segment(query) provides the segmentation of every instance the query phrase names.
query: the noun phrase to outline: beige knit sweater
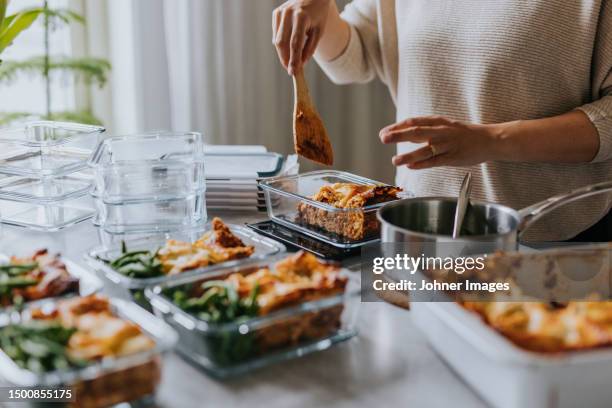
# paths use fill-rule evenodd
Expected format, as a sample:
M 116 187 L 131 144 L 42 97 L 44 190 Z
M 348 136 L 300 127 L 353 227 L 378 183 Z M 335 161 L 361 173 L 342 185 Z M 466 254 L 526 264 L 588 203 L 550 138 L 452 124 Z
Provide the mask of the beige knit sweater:
M 350 43 L 343 54 L 331 62 L 317 61 L 335 83 L 367 82 L 377 76 L 387 85 L 396 104 L 398 120 L 416 116 L 437 114 L 475 123 L 495 123 L 521 119 L 543 118 L 564 113 L 579 108 L 587 114 L 599 131 L 601 149 L 591 164 L 559 164 L 504 162 L 491 162 L 469 168 L 475 174 L 473 193 L 476 198 L 502 203 L 519 209 L 549 197 L 581 186 L 612 179 L 612 0 L 355 0 L 347 6 L 342 15 L 352 28 Z M 553 240 L 568 239 L 598 221 L 611 207 L 612 195 L 587 199 L 554 212 L 533 227 L 528 235 L 529 240 Z M 416 171 L 402 167 L 397 170 L 397 183 L 418 195 L 456 195 L 467 168 L 445 167 Z M 398 152 L 409 152 L 419 147 L 410 143 L 401 143 Z

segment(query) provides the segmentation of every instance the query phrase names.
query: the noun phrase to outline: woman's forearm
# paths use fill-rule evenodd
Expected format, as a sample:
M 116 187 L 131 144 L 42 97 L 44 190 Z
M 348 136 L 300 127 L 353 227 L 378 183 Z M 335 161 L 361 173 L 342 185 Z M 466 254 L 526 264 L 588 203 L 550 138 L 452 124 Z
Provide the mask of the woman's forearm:
M 597 130 L 586 114 L 579 110 L 575 110 L 568 113 L 553 117 L 541 119 L 517 121 L 494 125 L 498 147 L 495 159 L 506 161 L 539 162 L 558 163 L 582 163 L 591 161 L 596 155 L 599 149 L 599 136 Z
M 316 50 L 317 57 L 326 61 L 330 61 L 335 59 L 340 56 L 347 47 L 349 43 L 351 34 L 349 24 L 340 17 L 340 14 L 335 1 L 330 1 L 329 14 L 328 13 L 327 23 L 320 41 Z

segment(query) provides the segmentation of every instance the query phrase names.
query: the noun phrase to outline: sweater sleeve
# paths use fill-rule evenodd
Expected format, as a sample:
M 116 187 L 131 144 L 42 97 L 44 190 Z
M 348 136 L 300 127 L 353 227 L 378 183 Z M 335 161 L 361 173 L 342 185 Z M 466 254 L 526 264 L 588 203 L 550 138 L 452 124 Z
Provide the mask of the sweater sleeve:
M 599 150 L 592 162 L 599 162 L 612 159 L 612 1 L 604 1 L 601 8 L 599 25 L 596 37 L 595 49 L 593 55 L 593 65 L 592 102 L 577 108 L 585 113 L 597 128 L 600 140 L 600 145 Z
M 346 6 L 341 15 L 342 19 L 349 23 L 351 32 L 349 43 L 341 55 L 331 61 L 326 61 L 315 57 L 318 63 L 330 79 L 336 84 L 363 83 L 371 81 L 377 75 L 383 77 L 383 59 L 381 53 L 378 28 L 378 13 L 377 0 L 354 0 Z

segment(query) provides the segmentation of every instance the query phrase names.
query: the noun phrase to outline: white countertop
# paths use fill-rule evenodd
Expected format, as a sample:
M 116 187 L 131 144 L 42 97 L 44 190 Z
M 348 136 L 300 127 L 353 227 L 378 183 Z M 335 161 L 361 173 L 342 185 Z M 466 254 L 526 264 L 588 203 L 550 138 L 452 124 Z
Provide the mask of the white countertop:
M 157 399 L 159 407 L 185 408 L 203 406 L 288 408 L 293 407 L 424 407 L 431 408 L 448 406 L 478 408 L 487 406 L 432 350 L 421 333 L 415 328 L 409 312 L 385 303 L 362 303 L 359 336 L 328 350 L 264 368 L 243 376 L 224 381 L 215 380 L 173 353 L 165 361 L 162 383 Z M 97 232 L 90 222 L 86 222 L 60 233 L 40 233 L 4 226 L 0 234 L 0 253 L 26 253 L 35 248 L 50 248 L 84 265 L 82 254 L 88 249 L 100 243 Z M 238 224 L 263 219 L 264 215 L 224 214 L 225 221 Z

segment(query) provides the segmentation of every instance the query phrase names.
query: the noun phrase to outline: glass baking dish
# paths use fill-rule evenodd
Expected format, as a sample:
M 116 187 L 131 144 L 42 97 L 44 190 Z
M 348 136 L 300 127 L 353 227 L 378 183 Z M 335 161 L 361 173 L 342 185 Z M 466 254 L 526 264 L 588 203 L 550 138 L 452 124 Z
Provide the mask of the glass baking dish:
M 339 208 L 310 199 L 324 186 L 337 183 L 350 183 L 362 185 L 387 185 L 376 181 L 344 172 L 332 170 L 324 170 L 311 172 L 293 176 L 281 177 L 264 180 L 259 183 L 265 194 L 268 215 L 272 221 L 322 241 L 331 245 L 343 248 L 355 248 L 380 239 L 380 224 L 376 217 L 376 211 L 387 203 L 380 203 L 359 208 Z M 351 231 L 356 223 L 363 226 L 364 232 L 363 237 L 358 239 L 350 238 L 349 234 L 343 235 L 315 226 L 303 221 L 304 214 L 314 217 L 340 231 Z M 403 192 L 400 198 L 408 197 Z
M 117 234 L 166 232 L 205 225 L 207 218 L 207 213 L 204 195 L 204 191 L 198 190 L 187 196 L 154 200 L 132 200 L 121 202 L 108 202 L 97 195 L 97 190 L 92 193 L 97 212 L 93 225 L 101 227 L 108 233 Z
M 0 221 L 4 224 L 34 230 L 46 232 L 52 232 L 61 230 L 92 218 L 95 213 L 91 197 L 85 193 L 78 197 L 55 202 L 20 202 L 8 200 L 0 200 Z
M 66 270 L 70 275 L 78 280 L 78 290 L 75 291 L 71 291 L 59 297 L 64 297 L 73 296 L 77 294 L 81 296 L 86 296 L 94 294 L 100 291 L 103 287 L 103 282 L 97 277 L 95 273 L 84 268 L 70 260 L 62 257 L 61 260 L 66 266 Z M 10 256 L 5 254 L 0 253 L 0 266 L 10 263 Z M 3 313 L 7 313 L 14 306 L 8 306 L 1 309 Z M 27 305 L 34 302 L 26 302 L 25 305 Z M 29 256 L 33 254 L 24 254 L 24 256 Z
M 143 250 L 154 251 L 161 247 L 170 239 L 191 243 L 196 241 L 206 232 L 210 229 L 208 225 L 201 228 L 183 230 L 146 236 L 140 235 L 123 234 L 118 236 L 115 241 L 92 249 L 85 256 L 87 262 L 102 277 L 109 283 L 114 293 L 120 296 L 134 299 L 143 306 L 149 307 L 143 295 L 146 287 L 173 281 L 186 276 L 198 275 L 223 268 L 242 264 L 248 260 L 242 259 L 234 260 L 170 276 L 163 276 L 148 278 L 134 278 L 126 276 L 113 269 L 105 260 L 113 260 L 121 255 L 124 243 L 129 251 L 136 251 Z M 286 251 L 285 246 L 273 240 L 264 237 L 242 226 L 227 224 L 231 231 L 247 245 L 254 245 L 254 254 L 248 259 L 263 259 Z
M 233 273 L 247 274 L 271 265 L 282 258 L 277 256 L 272 259 L 252 261 L 238 266 L 228 267 L 210 274 L 195 276 L 186 276 L 174 281 L 147 288 L 145 293 L 151 304 L 156 315 L 162 318 L 179 333 L 178 351 L 187 358 L 203 368 L 214 377 L 223 378 L 243 374 L 270 364 L 302 356 L 327 349 L 336 344 L 349 339 L 357 334 L 356 327 L 359 303 L 359 281 L 347 271 L 341 271 L 349 279 L 344 293 L 283 308 L 264 316 L 257 317 L 236 323 L 211 324 L 181 309 L 172 301 L 170 292 L 179 289 L 188 289 L 207 281 L 222 279 Z M 305 322 L 310 322 L 314 329 L 311 333 L 305 329 Z M 297 331 L 308 333 L 300 340 L 295 338 Z M 271 346 L 265 341 L 272 341 Z
M 102 127 L 71 123 L 47 121 L 33 121 L 17 127 L 0 129 L 0 173 L 40 178 L 49 176 L 58 177 L 85 168 L 90 155 L 101 138 L 101 134 L 106 130 Z
M 91 189 L 92 180 L 90 175 L 83 172 L 78 172 L 70 175 L 53 178 L 45 178 L 41 179 L 28 177 L 8 175 L 0 175 L 0 200 L 9 200 L 22 202 L 51 203 L 63 201 L 73 198 L 80 197 L 88 193 Z
M 79 401 L 87 400 L 90 406 L 108 406 L 124 402 L 152 402 L 161 374 L 162 355 L 171 350 L 177 342 L 177 335 L 171 327 L 136 305 L 121 299 L 111 298 L 110 302 L 114 314 L 139 326 L 145 334 L 155 342 L 155 347 L 147 351 L 116 358 L 106 358 L 82 368 L 59 370 L 41 374 L 19 367 L 11 358 L 0 349 L 0 375 L 14 385 L 24 387 L 71 387 L 77 400 L 68 406 L 79 406 Z M 28 321 L 31 308 L 52 309 L 55 300 L 43 300 L 29 305 L 25 310 L 19 313 L 0 313 L 0 327 Z

